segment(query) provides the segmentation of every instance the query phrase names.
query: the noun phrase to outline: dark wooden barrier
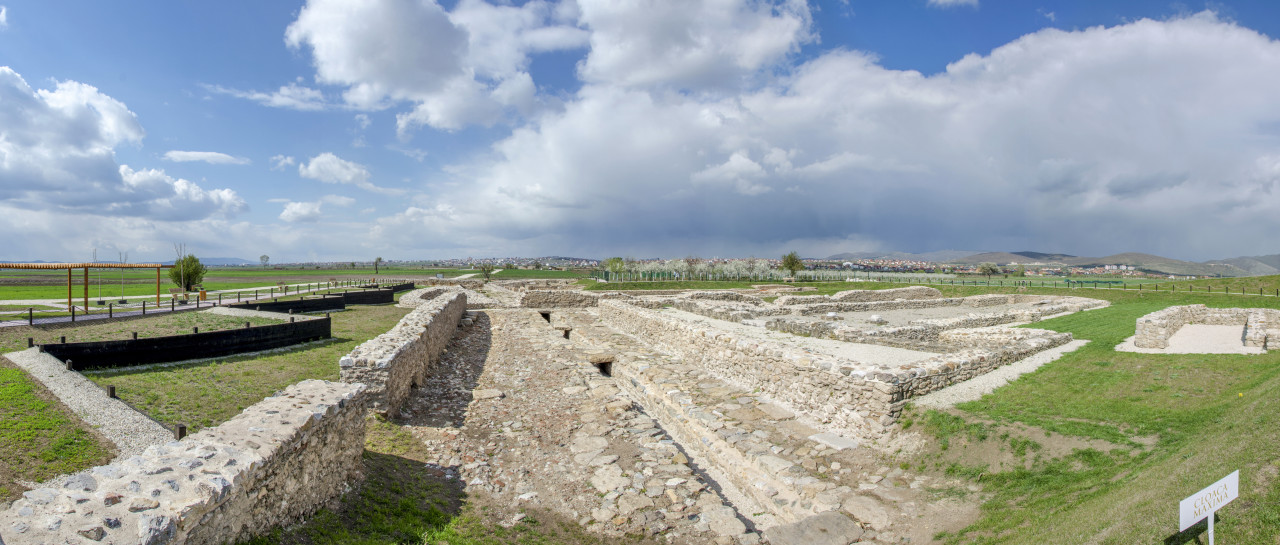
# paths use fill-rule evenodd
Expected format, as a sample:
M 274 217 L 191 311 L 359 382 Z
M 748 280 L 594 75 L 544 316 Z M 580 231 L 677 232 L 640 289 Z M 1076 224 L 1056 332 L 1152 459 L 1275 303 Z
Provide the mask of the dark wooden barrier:
M 73 370 L 136 365 L 215 357 L 282 347 L 331 337 L 331 320 L 327 317 L 280 324 L 183 335 L 112 341 L 54 344 L 41 345 L 42 350 L 63 361 L 71 360 Z
M 394 302 L 394 292 L 389 289 L 374 289 L 362 291 L 349 291 L 342 294 L 344 303 L 349 305 L 356 304 L 366 305 L 373 304 L 389 304 Z
M 390 289 L 393 293 L 397 293 L 414 289 L 416 287 L 414 283 L 410 282 L 400 284 L 388 286 L 383 286 L 382 289 Z
M 232 308 L 284 313 L 291 311 L 296 313 L 341 310 L 345 310 L 345 297 L 336 294 L 332 295 L 313 296 L 301 299 L 281 301 L 267 301 L 240 303 L 227 305 Z

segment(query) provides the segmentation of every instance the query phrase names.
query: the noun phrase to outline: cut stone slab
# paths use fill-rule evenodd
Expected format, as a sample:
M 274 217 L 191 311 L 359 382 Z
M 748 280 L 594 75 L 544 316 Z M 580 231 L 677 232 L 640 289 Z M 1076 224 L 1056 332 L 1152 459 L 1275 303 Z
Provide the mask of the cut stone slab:
M 702 513 L 701 516 L 711 530 L 721 536 L 736 536 L 742 534 L 746 531 L 746 526 L 737 517 L 736 513 L 733 508 L 722 505 L 705 508 Z
M 595 451 L 601 451 L 608 447 L 608 441 L 605 437 L 597 436 L 585 436 L 577 439 L 569 446 L 572 453 L 583 453 Z
M 846 516 L 836 512 L 826 512 L 791 524 L 775 526 L 764 531 L 764 537 L 773 545 L 848 545 L 860 539 L 864 530 L 856 523 Z
M 760 403 L 755 407 L 759 410 L 764 413 L 770 418 L 776 420 L 784 420 L 792 418 L 795 416 L 792 412 L 780 406 L 770 403 Z
M 831 433 L 824 432 L 809 436 L 809 439 L 837 450 L 837 451 L 859 447 L 858 441 Z
M 593 487 L 602 493 L 607 493 L 615 489 L 630 485 L 631 479 L 623 476 L 621 467 L 615 464 L 610 464 L 595 471 L 593 476 L 590 481 Z
M 473 399 L 478 400 L 496 399 L 504 397 L 504 395 L 502 391 L 495 389 L 482 389 L 473 391 Z
M 880 501 L 870 497 L 854 495 L 846 499 L 843 505 L 843 509 L 858 520 L 877 530 L 887 529 L 891 522 L 888 512 Z

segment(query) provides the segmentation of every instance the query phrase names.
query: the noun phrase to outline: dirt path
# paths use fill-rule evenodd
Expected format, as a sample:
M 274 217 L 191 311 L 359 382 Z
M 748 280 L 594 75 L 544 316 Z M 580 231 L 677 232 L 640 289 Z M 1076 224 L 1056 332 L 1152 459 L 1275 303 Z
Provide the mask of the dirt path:
M 515 521 L 526 508 L 552 512 L 608 536 L 645 535 L 673 543 L 714 543 L 747 545 L 759 542 L 759 534 L 748 531 L 736 512 L 688 465 L 689 461 L 654 420 L 642 412 L 590 364 L 585 353 L 557 334 L 534 310 L 516 309 L 479 312 L 475 323 L 454 339 L 443 358 L 440 370 L 417 390 L 405 413 L 405 423 L 435 458 L 429 463 L 464 483 L 470 501 L 486 506 L 501 519 Z

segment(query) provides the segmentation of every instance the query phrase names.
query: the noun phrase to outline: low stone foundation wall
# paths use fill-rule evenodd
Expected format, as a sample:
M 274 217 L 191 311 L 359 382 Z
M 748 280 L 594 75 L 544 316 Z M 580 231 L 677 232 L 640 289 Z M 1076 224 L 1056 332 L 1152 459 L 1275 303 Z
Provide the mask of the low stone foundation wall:
M 341 379 L 345 382 L 368 384 L 373 410 L 392 416 L 396 415 L 413 386 L 420 384 L 439 361 L 439 356 L 454 334 L 467 306 L 466 295 L 459 291 L 451 291 L 421 304 L 407 315 L 391 330 L 358 346 L 339 361 Z
M 601 300 L 614 299 L 634 299 L 631 295 L 618 292 L 587 292 L 576 290 L 528 290 L 520 293 L 519 306 L 523 308 L 579 308 L 596 307 Z
M 217 544 L 238 542 L 267 533 L 276 526 L 296 524 L 322 507 L 330 506 L 360 478 L 365 434 L 364 385 L 310 380 L 293 385 L 278 395 L 264 399 L 223 424 L 169 444 L 151 447 L 141 455 L 72 476 L 62 489 L 45 488 L 28 491 L 0 516 L 0 542 L 21 543 Z
M 719 290 L 717 291 L 697 291 L 684 294 L 682 297 L 689 299 L 719 301 L 731 301 L 759 305 L 765 304 L 762 298 L 753 295 L 749 295 L 727 290 Z
M 780 297 L 773 302 L 777 305 L 784 306 L 832 302 L 849 303 L 903 300 L 935 299 L 942 297 L 941 292 L 935 288 L 923 286 L 913 286 L 909 287 L 878 290 L 848 290 L 839 292 L 830 296 L 820 295 L 790 295 Z
M 466 289 L 477 290 L 482 288 L 486 282 L 482 279 L 475 279 L 471 278 L 463 279 L 453 279 L 445 278 L 443 279 L 431 278 L 421 280 L 417 280 L 416 284 L 433 287 L 436 286 L 458 286 Z
M 623 302 L 605 301 L 600 304 L 601 321 L 685 360 L 746 391 L 757 391 L 837 434 L 858 437 L 875 437 L 895 422 L 906 400 L 979 375 L 1042 350 L 1070 342 L 1071 334 L 1025 328 L 1011 334 L 1004 328 L 958 329 L 945 339 L 934 333 L 938 343 L 951 344 L 949 352 L 890 369 L 871 362 L 854 362 L 776 342 L 737 337 L 731 333 Z
M 1202 304 L 1174 306 L 1148 314 L 1137 319 L 1134 342 L 1136 347 L 1159 349 L 1168 348 L 1168 339 L 1186 324 L 1223 325 L 1237 325 L 1244 326 L 1242 341 L 1243 346 L 1267 347 L 1268 339 L 1280 343 L 1280 331 L 1271 328 L 1280 322 L 1280 310 L 1271 309 L 1209 308 Z M 1268 335 L 1269 330 L 1276 332 Z
M 491 283 L 513 291 L 523 291 L 536 289 L 545 290 L 550 290 L 555 289 L 562 290 L 569 289 L 577 284 L 577 279 L 522 279 L 520 280 L 498 280 Z

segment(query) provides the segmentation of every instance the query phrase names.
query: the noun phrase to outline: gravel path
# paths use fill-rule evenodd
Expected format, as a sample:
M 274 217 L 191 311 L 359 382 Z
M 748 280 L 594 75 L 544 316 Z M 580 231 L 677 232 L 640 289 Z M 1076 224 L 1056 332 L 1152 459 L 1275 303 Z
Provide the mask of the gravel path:
M 149 446 L 163 444 L 174 440 L 173 432 L 130 407 L 118 399 L 109 398 L 104 390 L 77 372 L 66 370 L 64 364 L 49 354 L 31 348 L 23 351 L 9 353 L 4 355 L 38 380 L 86 423 L 95 428 L 116 445 L 119 451 L 119 459 L 139 454 Z
M 796 347 L 811 352 L 830 355 L 854 362 L 893 367 L 935 357 L 935 353 L 878 345 L 854 343 L 813 337 L 805 337 L 727 321 L 709 318 L 696 314 L 676 309 L 661 309 L 660 313 L 685 321 L 729 332 L 739 337 L 770 341 Z
M 1134 341 L 1135 337 L 1130 337 L 1114 348 L 1117 351 L 1157 354 L 1263 354 L 1267 351 L 1260 347 L 1243 346 L 1243 326 L 1233 325 L 1186 324 L 1169 338 L 1168 347 L 1163 349 L 1140 348 L 1135 346 Z
M 1045 364 L 1056 360 L 1066 353 L 1074 351 L 1088 343 L 1088 340 L 1075 340 L 1064 345 L 1040 352 L 1022 360 L 996 369 L 990 372 L 919 397 L 913 398 L 910 402 L 919 406 L 937 408 L 948 408 L 962 402 L 976 400 L 1024 374 L 1034 371 Z
M 300 321 L 305 320 L 316 319 L 319 317 L 302 314 L 291 314 L 225 307 L 215 307 L 205 311 L 214 314 L 244 317 L 253 317 L 273 319 L 285 321 L 292 317 Z

